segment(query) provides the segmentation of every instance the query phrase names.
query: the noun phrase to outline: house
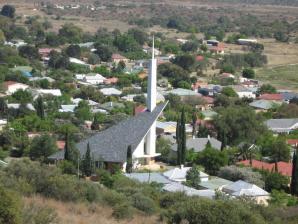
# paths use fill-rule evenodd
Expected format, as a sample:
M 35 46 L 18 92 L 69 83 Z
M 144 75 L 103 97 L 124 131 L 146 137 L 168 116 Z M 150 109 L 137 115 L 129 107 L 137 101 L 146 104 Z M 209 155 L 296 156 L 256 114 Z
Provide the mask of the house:
M 229 185 L 233 183 L 233 182 L 222 178 L 216 177 L 210 177 L 207 181 L 201 182 L 200 181 L 199 186 L 205 189 L 214 190 L 222 190 L 223 187 Z
M 50 83 L 56 82 L 54 81 L 56 80 L 50 77 L 44 76 L 46 77 L 30 77 L 29 80 L 31 82 L 39 81 L 44 80 L 46 80 Z
M 0 119 L 0 131 L 4 130 L 3 129 L 7 124 L 7 119 Z
M 217 46 L 213 46 L 207 45 L 208 47 L 208 49 L 211 53 L 223 55 L 225 53 L 224 48 L 225 48 L 223 43 L 218 43 L 218 44 Z
M 119 79 L 116 77 L 110 77 L 112 78 L 107 78 L 104 80 L 104 84 L 109 85 L 117 84 Z
M 85 100 L 88 104 L 89 106 L 94 107 L 98 106 L 100 104 L 96 102 L 91 100 Z M 85 99 L 78 98 L 72 99 L 74 98 L 71 99 L 72 103 L 75 103 L 73 104 L 78 105 L 80 101 L 84 100 Z
M 99 74 L 90 73 L 88 74 L 83 77 L 83 81 L 94 85 L 100 84 L 105 83 L 103 82 L 107 79 L 106 78 Z
M 116 108 L 125 108 L 125 105 L 123 103 L 115 102 L 109 101 L 111 102 L 102 103 L 104 104 L 99 105 L 99 108 L 103 109 L 107 111 L 110 111 Z
M 232 85 L 234 86 L 230 86 L 237 94 L 239 98 L 254 98 L 252 99 L 256 98 L 256 94 L 252 91 L 246 87 L 245 87 L 241 85 Z
M 186 141 L 186 146 L 187 150 L 192 150 L 195 152 L 199 152 L 203 151 L 206 147 L 208 143 L 208 141 L 211 145 L 211 147 L 217 150 L 220 150 L 222 145 L 222 143 L 216 139 L 212 137 L 207 137 L 209 138 L 188 138 Z M 176 143 L 172 145 L 171 148 L 173 152 L 177 152 L 177 145 Z
M 235 182 L 230 184 L 231 185 L 224 186 L 221 191 L 233 197 L 244 197 L 242 196 L 248 197 L 256 201 L 257 204 L 260 204 L 267 205 L 270 198 L 270 194 L 266 191 L 259 187 L 253 184 L 251 184 L 241 180 L 239 180 Z
M 85 62 L 81 60 L 76 58 L 70 57 L 69 59 L 70 63 L 76 64 L 79 65 L 85 66 L 89 68 L 91 68 L 91 65 L 86 63 L 87 62 Z
M 18 71 L 21 72 L 22 75 L 28 78 L 32 77 L 32 72 L 31 74 L 32 70 L 32 67 L 30 66 L 16 66 L 10 70 L 14 71 Z
M 190 96 L 200 96 L 202 95 L 192 90 L 180 88 L 177 88 L 169 91 L 166 91 L 165 94 L 166 95 L 172 94 L 177 95 L 181 97 Z
M 288 145 L 293 146 L 291 147 L 297 148 L 298 144 L 298 139 L 287 139 L 286 141 Z
M 257 40 L 255 39 L 239 39 L 237 40 L 238 44 L 243 45 L 247 45 L 256 44 L 257 42 Z
M 176 167 L 167 171 L 162 174 L 169 179 L 169 180 L 177 182 L 184 182 L 186 181 L 186 177 L 187 173 L 191 168 L 192 167 L 183 167 L 183 166 L 178 168 Z M 201 182 L 208 181 L 209 175 L 201 171 L 199 171 L 199 175 Z
M 56 145 L 59 150 L 63 150 L 65 146 L 65 141 L 59 140 L 57 142 L 56 140 Z
M 283 101 L 283 95 L 278 93 L 276 94 L 263 94 L 258 97 L 258 99 L 263 100 L 279 101 Z
M 153 55 L 152 54 L 153 49 L 151 47 L 147 46 L 143 46 L 143 51 L 147 54 Z M 154 48 L 154 55 L 158 56 L 162 54 L 162 52 L 156 48 Z
M 113 53 L 111 59 L 112 57 L 112 62 L 116 64 L 117 64 L 121 61 L 123 61 L 125 64 L 129 62 L 129 59 L 119 54 L 115 53 Z
M 114 96 L 112 95 L 116 96 L 120 96 L 122 93 L 123 92 L 115 88 L 104 88 L 99 90 L 104 94 L 102 95 L 109 96 Z
M 280 161 L 276 163 L 269 163 L 252 159 L 254 160 L 244 160 L 237 163 L 238 164 L 251 167 L 257 169 L 262 170 L 266 170 L 270 172 L 274 170 L 275 170 L 275 166 L 277 165 L 277 172 L 285 176 L 291 177 L 292 175 L 292 163 L 288 163 L 286 162 Z
M 146 98 L 147 98 L 147 94 L 146 93 L 144 94 L 131 94 L 121 97 L 121 99 L 126 101 L 133 102 L 134 102 L 134 98 L 137 96 L 142 96 L 142 95 Z M 158 103 L 163 102 L 165 101 L 165 97 L 159 92 L 157 92 L 156 100 L 157 100 L 156 102 Z
M 166 133 L 170 134 L 172 133 L 176 133 L 176 128 L 177 122 L 170 121 L 166 122 L 158 121 L 156 123 L 156 128 L 158 133 Z
M 153 182 L 161 184 L 168 184 L 172 182 L 172 181 L 165 177 L 163 174 L 159 173 L 151 172 L 153 173 L 126 173 L 125 176 L 131 179 L 137 180 L 138 181 L 142 183 L 151 183 Z
M 196 108 L 202 111 L 209 110 L 214 106 L 214 98 L 207 96 L 203 96 L 201 97 L 202 101 L 199 105 L 196 106 Z
M 20 109 L 21 105 L 22 104 L 16 103 L 10 103 L 8 104 L 7 105 L 8 109 L 13 109 L 17 110 Z M 28 110 L 35 111 L 35 110 L 34 106 L 30 103 L 26 104 L 25 106 Z
M 12 81 L 6 81 L 3 83 L 5 92 L 7 95 L 11 95 L 17 91 L 20 90 L 25 90 L 29 88 L 29 86 L 25 84 Z
M 68 105 L 61 105 L 61 109 L 60 107 L 59 112 L 66 113 L 74 113 L 75 109 L 77 106 L 78 105 L 72 104 Z
M 295 98 L 297 98 L 298 100 L 298 94 L 293 92 L 283 91 L 285 92 L 280 92 L 281 96 L 282 94 L 283 100 L 284 101 L 289 102 L 291 100 Z
M 270 119 L 265 122 L 265 125 L 272 131 L 276 133 L 288 133 L 288 134 L 292 131 L 297 129 L 298 127 L 298 118 L 294 118 L 290 119 Z
M 11 47 L 19 48 L 19 47 L 27 45 L 27 43 L 23 40 L 19 39 L 15 39 L 10 41 L 6 41 L 5 40 L 4 45 L 7 45 Z
M 50 95 L 55 96 L 57 97 L 62 96 L 61 90 L 59 89 L 37 89 L 36 92 L 37 90 L 38 95 Z
M 205 197 L 211 199 L 215 198 L 216 195 L 214 190 L 198 190 L 184 185 L 180 183 L 175 182 L 171 182 L 173 183 L 165 184 L 162 189 L 163 190 L 169 192 L 182 192 L 186 194 L 188 196 L 192 196 Z
M 206 111 L 202 111 L 201 113 L 203 117 L 203 120 L 206 121 L 212 121 L 218 114 L 218 113 L 212 110 L 204 110 Z
M 260 112 L 263 111 L 263 112 L 273 108 L 279 107 L 282 103 L 283 102 L 271 100 L 257 100 L 255 101 L 254 101 L 250 103 L 249 102 L 249 106 L 253 107 L 256 111 L 256 112 Z
M 40 48 L 39 47 L 38 52 L 41 58 L 47 58 L 51 55 L 49 54 L 55 49 L 51 48 Z

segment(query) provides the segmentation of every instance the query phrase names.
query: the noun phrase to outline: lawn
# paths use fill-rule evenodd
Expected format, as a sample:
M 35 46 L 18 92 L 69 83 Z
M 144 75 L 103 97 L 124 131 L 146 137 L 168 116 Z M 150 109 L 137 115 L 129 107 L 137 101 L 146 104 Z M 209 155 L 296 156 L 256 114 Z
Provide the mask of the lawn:
M 296 65 L 288 65 L 280 66 L 272 68 L 263 68 L 256 70 L 256 78 L 266 83 L 269 83 L 277 87 L 277 88 L 284 89 L 298 90 L 298 64 L 294 64 Z

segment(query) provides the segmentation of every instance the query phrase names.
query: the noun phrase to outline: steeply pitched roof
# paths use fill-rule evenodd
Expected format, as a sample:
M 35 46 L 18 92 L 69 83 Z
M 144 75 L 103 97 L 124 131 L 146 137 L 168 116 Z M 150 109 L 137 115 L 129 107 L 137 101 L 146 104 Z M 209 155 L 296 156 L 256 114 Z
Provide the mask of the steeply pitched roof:
M 130 144 L 133 151 L 138 146 L 141 141 L 146 135 L 154 121 L 156 120 L 161 113 L 165 107 L 167 103 L 163 103 L 158 105 L 153 112 L 146 111 L 119 123 L 80 142 L 76 146 L 79 151 L 81 156 L 85 155 L 87 147 L 88 141 L 90 148 L 92 157 L 96 160 L 102 159 L 103 161 L 110 162 L 125 162 L 127 155 L 127 148 Z M 64 158 L 64 151 L 61 151 L 50 156 L 49 159 L 53 159 L 60 160 Z

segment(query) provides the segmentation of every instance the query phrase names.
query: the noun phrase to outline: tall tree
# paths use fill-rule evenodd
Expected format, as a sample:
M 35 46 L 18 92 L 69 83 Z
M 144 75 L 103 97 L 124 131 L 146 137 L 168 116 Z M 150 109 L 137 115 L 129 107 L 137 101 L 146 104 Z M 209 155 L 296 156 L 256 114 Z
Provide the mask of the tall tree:
M 2 15 L 10 18 L 14 18 L 15 14 L 15 7 L 11 5 L 5 5 L 2 7 L 1 14 Z
M 195 112 L 193 112 L 192 121 L 192 136 L 194 137 L 196 134 L 196 125 L 197 117 Z
M 36 105 L 36 112 L 38 116 L 42 119 L 44 119 L 45 115 L 44 108 L 43 98 L 41 96 L 37 98 Z
M 186 133 L 185 124 L 186 120 L 185 115 L 185 109 L 183 108 L 181 115 L 180 131 L 181 143 L 181 162 L 184 166 L 185 163 L 186 153 Z
M 292 162 L 292 176 L 290 188 L 291 189 L 291 193 L 292 195 L 296 195 L 297 197 L 298 193 L 298 166 L 297 153 L 297 149 L 295 149 Z
M 89 142 L 87 144 L 87 148 L 84 158 L 82 162 L 82 170 L 83 174 L 87 176 L 87 177 L 91 176 L 92 172 L 92 163 L 91 152 Z
M 67 132 L 65 136 L 65 142 L 64 153 L 65 151 L 64 156 L 64 160 L 71 161 L 71 154 L 70 150 L 71 152 L 70 146 L 70 142 L 69 133 Z
M 180 120 L 178 117 L 176 127 L 176 135 L 177 151 L 177 165 L 181 165 L 181 146 L 180 141 L 181 143 L 180 133 L 181 129 L 180 131 Z
M 197 166 L 193 166 L 192 168 L 187 171 L 186 178 L 186 183 L 187 185 L 195 188 L 199 188 L 199 183 L 201 182 L 200 177 L 200 172 Z
M 126 173 L 131 173 L 132 171 L 133 165 L 132 156 L 132 152 L 131 145 L 129 145 L 127 149 L 127 160 L 126 169 Z

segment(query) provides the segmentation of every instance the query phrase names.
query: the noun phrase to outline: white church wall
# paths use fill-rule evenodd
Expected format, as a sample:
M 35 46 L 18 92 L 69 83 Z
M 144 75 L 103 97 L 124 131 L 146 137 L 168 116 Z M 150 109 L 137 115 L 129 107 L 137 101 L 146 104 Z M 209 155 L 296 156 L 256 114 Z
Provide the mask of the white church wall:
M 144 139 L 142 139 L 142 140 L 139 144 L 134 151 L 132 156 L 134 160 L 135 157 L 136 158 L 142 158 L 144 155 Z

